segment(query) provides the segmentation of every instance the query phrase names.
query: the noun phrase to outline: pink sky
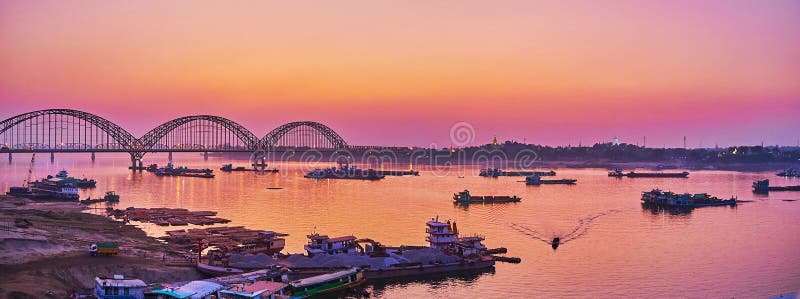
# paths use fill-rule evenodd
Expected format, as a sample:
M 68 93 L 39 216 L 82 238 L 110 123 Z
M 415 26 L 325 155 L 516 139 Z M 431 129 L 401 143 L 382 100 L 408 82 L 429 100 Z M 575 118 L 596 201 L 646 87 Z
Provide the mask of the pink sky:
M 800 3 L 796 1 L 501 1 L 286 1 L 0 1 L 0 119 L 36 109 L 71 108 L 99 114 L 139 135 L 169 119 L 190 114 L 213 114 L 234 119 L 260 136 L 284 122 L 310 119 L 328 124 L 352 144 L 448 146 L 450 127 L 458 121 L 469 122 L 476 130 L 477 142 L 488 142 L 494 137 L 554 145 L 598 142 L 616 136 L 634 144 L 647 135 L 648 146 L 680 146 L 685 134 L 691 146 L 746 144 L 798 144 L 800 121 Z

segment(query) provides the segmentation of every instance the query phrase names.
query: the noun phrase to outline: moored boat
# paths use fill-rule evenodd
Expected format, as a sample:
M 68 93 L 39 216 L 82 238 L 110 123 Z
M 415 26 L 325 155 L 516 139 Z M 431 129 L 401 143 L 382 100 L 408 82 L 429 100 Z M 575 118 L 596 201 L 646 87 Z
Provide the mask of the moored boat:
M 777 173 L 777 176 L 788 177 L 800 177 L 800 170 L 793 168 L 789 168 L 781 172 Z
M 664 192 L 659 189 L 654 189 L 643 193 L 641 199 L 643 204 L 655 206 L 675 208 L 690 208 L 710 206 L 735 206 L 737 202 L 737 198 L 733 197 L 729 199 L 722 199 L 711 196 L 705 193 L 691 194 L 688 193 L 678 194 L 668 191 Z
M 642 178 L 686 178 L 690 173 L 685 171 L 683 172 L 639 172 L 631 171 L 627 173 L 623 173 L 620 169 L 616 169 L 608 173 L 608 177 L 619 177 Z
M 533 175 L 544 176 L 555 176 L 556 172 L 552 170 L 548 171 L 523 171 L 525 170 L 507 171 L 496 168 L 488 168 L 484 169 L 480 169 L 479 176 L 486 177 L 493 177 L 495 178 L 501 176 L 529 176 Z
M 290 286 L 292 294 L 292 298 L 308 298 L 312 296 L 320 295 L 340 291 L 357 286 L 365 282 L 366 279 L 361 269 L 353 267 L 349 269 L 297 280 L 290 282 Z
M 364 170 L 346 164 L 337 168 L 333 167 L 325 169 L 315 169 L 306 174 L 304 177 L 315 179 L 348 179 L 371 180 L 377 180 L 384 179 L 385 175 L 381 174 L 377 171 L 373 169 L 368 169 Z
M 769 186 L 769 179 L 764 179 L 766 180 L 762 180 L 754 182 L 753 185 L 754 192 L 760 193 L 772 191 L 800 191 L 800 185 L 790 186 Z
M 497 203 L 520 202 L 521 198 L 515 195 L 511 196 L 503 195 L 497 195 L 479 196 L 471 195 L 469 191 L 465 189 L 465 190 L 458 193 L 454 194 L 454 203 L 458 204 L 479 203 Z
M 541 179 L 541 177 L 537 175 L 534 175 L 526 177 L 526 185 L 531 185 L 554 184 L 567 184 L 571 185 L 576 183 L 577 179 L 559 179 L 547 180 Z

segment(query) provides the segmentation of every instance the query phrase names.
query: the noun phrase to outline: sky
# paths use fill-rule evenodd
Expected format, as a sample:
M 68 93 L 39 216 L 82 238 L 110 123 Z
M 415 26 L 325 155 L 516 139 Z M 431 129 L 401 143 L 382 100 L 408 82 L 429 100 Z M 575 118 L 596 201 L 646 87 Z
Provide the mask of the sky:
M 37 109 L 68 108 L 94 113 L 121 125 L 137 136 L 166 121 L 185 115 L 212 114 L 232 119 L 261 136 L 285 122 L 304 120 L 326 123 L 353 145 L 450 146 L 452 126 L 462 122 L 474 130 L 474 144 L 488 143 L 493 138 L 548 145 L 591 144 L 618 136 L 622 142 L 639 143 L 646 137 L 648 146 L 682 146 L 685 135 L 690 146 L 773 144 L 794 145 L 800 141 L 800 1 L 677 0 L 669 1 L 272 1 L 0 1 L 0 119 Z

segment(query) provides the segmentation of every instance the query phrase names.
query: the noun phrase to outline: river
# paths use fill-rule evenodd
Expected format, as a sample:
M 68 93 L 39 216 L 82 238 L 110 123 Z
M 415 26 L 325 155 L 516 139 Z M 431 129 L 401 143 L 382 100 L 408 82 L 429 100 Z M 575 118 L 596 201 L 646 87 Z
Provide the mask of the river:
M 478 166 L 418 167 L 420 176 L 390 177 L 380 181 L 303 179 L 303 173 L 316 165 L 277 163 L 280 173 L 259 175 L 251 172 L 224 173 L 217 170 L 222 164 L 247 165 L 247 161 L 235 161 L 214 157 L 206 161 L 198 154 L 175 154 L 175 164 L 215 169 L 216 178 L 159 177 L 147 172 L 130 172 L 128 155 L 99 154 L 93 163 L 87 154 L 57 154 L 53 163 L 44 155 L 39 155 L 33 174 L 38 178 L 65 168 L 75 177 L 89 177 L 98 180 L 97 188 L 81 191 L 81 197 L 101 197 L 106 190 L 113 190 L 122 196 L 118 207 L 169 207 L 219 211 L 219 216 L 233 220 L 230 224 L 288 233 L 286 252 L 301 253 L 308 234 L 314 231 L 332 236 L 347 235 L 374 239 L 386 245 L 425 245 L 425 222 L 434 217 L 456 221 L 461 233 L 485 234 L 487 247 L 508 247 L 508 255 L 522 258 L 521 264 L 498 263 L 492 271 L 448 277 L 401 281 L 367 286 L 377 298 L 419 298 L 432 296 L 438 298 L 518 298 L 551 297 L 634 298 L 691 297 L 695 298 L 765 297 L 800 291 L 800 202 L 800 192 L 774 192 L 768 195 L 758 195 L 750 192 L 753 180 L 769 178 L 773 185 L 800 185 L 800 179 L 779 178 L 771 172 L 694 171 L 688 178 L 609 178 L 604 169 L 556 169 L 558 178 L 576 178 L 577 185 L 526 186 L 519 177 L 484 178 L 477 176 Z M 750 201 L 734 207 L 708 207 L 682 213 L 644 209 L 639 202 L 640 193 L 654 188 L 683 192 L 702 193 Z M 488 194 L 517 195 L 523 197 L 521 203 L 460 206 L 452 204 L 453 193 L 466 189 L 477 195 Z M 27 175 L 30 155 L 16 154 L 12 163 L 0 163 L 0 189 L 20 185 Z M 155 237 L 170 229 L 144 223 L 143 228 Z M 560 235 L 566 241 L 555 251 L 544 240 Z M 167 155 L 147 154 L 145 163 L 166 163 Z M 266 187 L 283 187 L 272 191 Z

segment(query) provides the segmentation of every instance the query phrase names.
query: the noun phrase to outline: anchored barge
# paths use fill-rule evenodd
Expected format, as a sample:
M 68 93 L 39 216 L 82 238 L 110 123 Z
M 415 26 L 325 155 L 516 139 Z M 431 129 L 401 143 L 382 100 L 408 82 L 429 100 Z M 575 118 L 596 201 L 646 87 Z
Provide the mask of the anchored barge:
M 260 172 L 264 172 L 275 173 L 279 172 L 279 170 L 275 168 L 271 169 L 266 169 L 266 164 L 253 164 L 255 168 L 248 168 L 241 166 L 235 167 L 234 168 L 232 164 L 224 164 L 220 169 L 220 171 L 227 172 L 249 171 Z M 257 167 L 262 166 L 261 169 Z
M 692 194 L 687 193 L 679 194 L 668 191 L 665 192 L 658 189 L 654 189 L 647 192 L 643 192 L 641 200 L 644 205 L 673 208 L 690 208 L 710 206 L 735 206 L 738 200 L 734 197 L 728 199 L 722 199 L 710 196 L 706 193 Z
M 557 172 L 550 170 L 552 171 L 505 171 L 501 169 L 495 168 L 489 168 L 485 169 L 481 169 L 478 176 L 487 177 L 491 177 L 495 178 L 501 176 L 529 176 L 533 175 L 544 176 L 555 176 Z
M 608 173 L 608 177 L 619 177 L 642 178 L 686 178 L 690 173 L 685 171 L 683 172 L 672 173 L 668 172 L 637 172 L 631 171 L 627 173 L 623 173 L 620 169 L 616 169 Z
M 458 204 L 481 203 L 497 203 L 520 202 L 522 198 L 515 196 L 491 196 L 493 195 L 485 196 L 475 196 L 470 194 L 468 190 L 465 189 L 464 191 L 454 194 L 454 203 Z
M 531 185 L 554 184 L 567 184 L 572 185 L 576 183 L 578 179 L 563 179 L 545 180 L 541 179 L 541 177 L 537 175 L 534 175 L 526 177 L 526 185 Z
M 306 178 L 319 179 L 348 179 L 371 180 L 380 180 L 385 178 L 385 175 L 381 174 L 377 171 L 373 169 L 368 169 L 364 170 L 346 164 L 337 168 L 333 167 L 325 169 L 315 169 L 305 175 Z
M 108 191 L 103 198 L 93 199 L 89 198 L 82 200 L 80 200 L 80 204 L 88 205 L 91 204 L 103 202 L 107 202 L 112 203 L 119 202 L 119 195 L 118 195 L 113 191 Z
M 769 186 L 769 179 L 765 180 L 757 181 L 753 183 L 753 191 L 757 193 L 765 193 L 771 191 L 800 191 L 800 185 L 790 186 Z
M 778 173 L 777 172 L 777 176 L 788 177 L 800 177 L 800 170 L 794 168 L 790 168 Z
M 159 168 L 154 172 L 158 176 L 182 176 L 189 177 L 210 178 L 214 178 L 213 170 L 209 169 L 191 169 L 183 166 L 175 168 L 172 163 L 168 163 L 166 167 Z

